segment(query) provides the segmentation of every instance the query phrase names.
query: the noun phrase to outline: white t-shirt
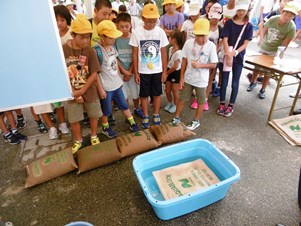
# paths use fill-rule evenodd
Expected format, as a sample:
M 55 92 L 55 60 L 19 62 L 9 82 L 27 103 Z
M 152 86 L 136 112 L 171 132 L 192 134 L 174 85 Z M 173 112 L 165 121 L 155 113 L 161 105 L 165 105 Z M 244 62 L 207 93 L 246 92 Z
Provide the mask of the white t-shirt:
M 71 35 L 71 30 L 69 27 L 68 30 L 66 34 L 64 36 L 60 37 L 60 39 L 63 46 L 69 39 L 73 39 Z
M 187 65 L 186 70 L 184 74 L 184 81 L 189 84 L 200 88 L 204 88 L 208 86 L 209 74 L 209 69 L 207 68 L 201 68 L 197 69 L 192 67 L 191 64 L 193 60 L 197 60 L 200 63 L 217 63 L 218 61 L 217 53 L 216 51 L 216 47 L 214 43 L 208 40 L 203 46 L 199 46 L 195 41 L 194 39 L 189 39 L 191 40 L 186 41 L 182 50 L 182 56 L 187 59 Z
M 274 4 L 274 0 L 264 0 L 263 2 L 262 0 L 261 6 L 262 6 L 264 7 L 263 12 L 264 14 L 268 14 L 273 8 Z
M 178 60 L 179 60 L 179 63 L 177 68 L 176 69 L 176 70 L 180 70 L 181 66 L 182 58 L 182 50 L 178 49 L 177 51 L 172 54 L 173 47 L 170 47 L 169 50 L 169 55 L 168 68 L 172 68 L 174 64 L 175 61 Z
M 169 43 L 166 35 L 163 29 L 157 26 L 151 30 L 147 30 L 142 26 L 134 30 L 131 36 L 129 44 L 134 47 L 138 47 L 138 72 L 142 74 L 153 74 L 162 72 L 162 65 L 161 48 L 166 47 Z
M 189 19 L 185 21 L 182 26 L 181 30 L 183 33 L 183 30 L 186 34 L 186 40 L 188 40 L 194 38 L 195 36 L 193 32 L 193 26 L 194 26 L 193 22 Z
M 219 29 L 217 28 L 216 30 L 212 32 L 210 29 L 210 31 L 207 37 L 208 37 L 208 39 L 214 43 L 216 45 L 218 44 L 219 36 Z
M 112 45 L 110 51 L 106 51 L 102 46 L 100 46 L 102 53 L 102 58 L 101 71 L 99 75 L 102 83 L 103 89 L 106 91 L 112 91 L 116 90 L 122 86 L 123 82 L 119 74 L 118 70 L 117 59 L 118 53 L 114 47 Z

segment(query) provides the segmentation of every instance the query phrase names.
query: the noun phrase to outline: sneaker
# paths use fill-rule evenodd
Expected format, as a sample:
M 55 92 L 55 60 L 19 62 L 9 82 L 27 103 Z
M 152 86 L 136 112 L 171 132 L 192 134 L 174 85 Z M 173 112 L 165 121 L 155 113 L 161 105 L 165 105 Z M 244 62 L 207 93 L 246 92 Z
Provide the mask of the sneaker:
M 63 134 L 68 134 L 69 132 L 69 130 L 66 123 L 61 123 L 58 128 L 61 132 Z
M 225 110 L 225 105 L 220 104 L 217 110 L 217 114 L 220 115 L 224 116 Z
M 75 142 L 72 147 L 72 154 L 74 154 L 78 152 L 78 150 L 82 148 L 82 143 L 78 141 L 75 141 Z
M 294 42 L 290 42 L 288 46 L 289 47 L 294 48 L 296 48 L 300 45 L 298 43 Z
M 225 111 L 224 114 L 225 117 L 230 117 L 232 114 L 234 110 L 234 108 L 230 106 L 228 106 Z
M 266 97 L 265 92 L 265 91 L 261 89 L 258 94 L 258 97 L 261 99 L 265 99 L 265 95 Z
M 5 142 L 11 144 L 11 145 L 15 145 L 21 143 L 21 140 L 14 136 L 13 136 L 12 132 L 7 133 L 9 134 L 3 135 L 3 137 Z
M 57 138 L 58 137 L 57 133 L 57 129 L 55 127 L 51 127 L 49 130 L 49 139 L 52 140 Z
M 212 94 L 213 97 L 219 97 L 220 95 L 220 87 L 216 87 L 216 88 Z
M 172 119 L 171 122 L 172 124 L 176 124 L 181 123 L 181 122 L 180 118 L 176 117 Z
M 96 145 L 100 143 L 99 139 L 96 135 L 96 137 L 92 137 L 92 135 L 90 139 L 92 145 Z
M 169 102 L 164 108 L 165 111 L 168 111 L 173 105 L 173 104 Z
M 52 124 L 55 124 L 56 122 L 56 118 L 54 113 L 53 112 L 49 114 L 50 116 L 50 117 Z
M 45 126 L 43 122 L 42 122 L 38 124 L 38 128 L 40 133 L 47 133 L 48 131 L 48 130 Z
M 149 116 L 144 116 L 142 122 L 142 127 L 145 129 L 149 128 L 150 125 Z
M 157 126 L 161 125 L 160 116 L 158 115 L 153 115 L 153 124 L 155 125 L 159 125 Z
M 200 126 L 200 124 L 199 120 L 195 120 L 191 121 L 187 126 L 187 129 L 191 130 L 195 130 L 196 128 Z
M 143 118 L 143 111 L 139 108 L 135 108 L 134 110 L 134 114 L 141 118 Z
M 191 105 L 192 110 L 193 109 L 197 109 L 198 105 L 197 100 L 195 97 L 194 100 L 192 104 Z
M 290 92 L 289 97 L 294 98 L 295 98 L 296 94 L 297 93 L 291 93 Z M 301 98 L 301 92 L 298 96 L 298 98 Z
M 108 122 L 110 126 L 112 126 L 116 124 L 116 120 L 113 115 L 109 115 L 111 116 L 108 116 Z
M 24 141 L 28 139 L 26 135 L 24 135 L 18 131 L 17 131 L 13 133 L 13 136 L 21 141 Z
M 115 138 L 117 136 L 115 131 L 109 126 L 110 127 L 104 128 L 102 129 L 102 133 L 109 138 Z
M 176 105 L 173 104 L 172 107 L 169 108 L 168 112 L 172 114 L 176 112 Z
M 140 130 L 136 123 L 135 123 L 131 125 L 130 126 L 130 130 L 134 132 L 136 132 Z
M 18 117 L 17 115 L 17 124 L 16 122 L 17 126 L 16 124 L 17 129 L 22 129 L 26 127 L 26 118 L 24 116 Z
M 207 100 L 203 106 L 203 109 L 204 111 L 208 111 L 209 109 L 208 101 Z
M 248 87 L 247 90 L 249 92 L 253 90 L 257 85 L 256 83 L 251 82 Z

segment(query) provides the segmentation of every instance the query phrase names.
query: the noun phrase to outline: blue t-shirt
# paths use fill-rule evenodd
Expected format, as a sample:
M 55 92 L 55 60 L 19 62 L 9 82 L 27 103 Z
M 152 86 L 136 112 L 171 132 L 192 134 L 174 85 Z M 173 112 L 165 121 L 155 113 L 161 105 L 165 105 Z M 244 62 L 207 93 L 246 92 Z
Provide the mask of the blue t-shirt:
M 222 31 L 222 35 L 221 36 L 222 38 L 227 37 L 228 39 L 228 45 L 234 47 L 241 31 L 244 25 L 239 25 L 234 23 L 232 19 L 228 19 L 230 20 L 227 20 Z M 242 46 L 245 40 L 252 40 L 253 32 L 253 27 L 251 23 L 247 22 L 247 25 L 241 38 L 236 48 L 237 49 L 241 46 Z M 244 56 L 245 54 L 245 50 L 241 51 L 235 58 L 234 56 L 233 62 L 239 63 L 243 63 Z
M 120 37 L 115 40 L 115 44 L 114 45 L 116 49 L 119 54 L 118 56 L 118 60 L 119 60 L 122 66 L 125 70 L 129 70 L 130 66 L 132 62 L 132 46 L 129 45 L 130 38 L 126 38 Z

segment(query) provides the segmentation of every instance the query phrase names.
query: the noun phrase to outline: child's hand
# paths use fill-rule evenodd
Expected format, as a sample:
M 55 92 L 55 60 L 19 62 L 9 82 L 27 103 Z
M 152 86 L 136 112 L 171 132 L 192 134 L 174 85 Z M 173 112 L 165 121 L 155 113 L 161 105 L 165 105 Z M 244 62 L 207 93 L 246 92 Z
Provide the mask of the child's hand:
M 82 96 L 78 96 L 80 97 L 76 97 L 75 100 L 76 102 L 81 104 L 84 103 L 84 98 L 83 100 Z
M 138 85 L 140 85 L 140 78 L 139 74 L 135 74 L 135 80 Z
M 128 82 L 130 80 L 131 76 L 125 75 L 124 74 L 123 81 Z
M 233 57 L 227 56 L 226 57 L 226 62 L 227 66 L 232 67 L 233 61 Z
M 196 62 L 198 61 L 193 60 L 192 62 L 191 60 L 191 64 L 193 68 L 201 68 L 200 63 Z
M 106 99 L 107 95 L 105 90 L 103 89 L 102 88 L 99 92 L 99 94 L 101 99 Z
M 165 83 L 165 82 L 167 78 L 167 73 L 166 72 L 162 72 L 161 82 L 164 83 Z

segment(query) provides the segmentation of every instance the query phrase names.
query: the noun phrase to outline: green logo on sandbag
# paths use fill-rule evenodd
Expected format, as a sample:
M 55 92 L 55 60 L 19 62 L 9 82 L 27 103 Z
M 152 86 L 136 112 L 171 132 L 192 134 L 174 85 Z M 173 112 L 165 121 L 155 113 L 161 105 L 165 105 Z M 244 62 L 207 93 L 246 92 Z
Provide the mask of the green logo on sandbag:
M 134 132 L 133 135 L 137 137 L 139 136 L 143 136 L 142 135 L 138 130 L 138 132 Z
M 189 180 L 187 179 L 180 179 L 182 180 L 177 180 L 183 183 L 180 185 L 184 188 L 189 188 L 193 186 L 189 184 Z
M 292 126 L 294 125 L 290 126 L 290 129 L 293 131 L 297 130 L 295 131 L 300 131 L 300 126 L 297 124 L 296 126 Z
M 44 165 L 47 165 L 51 163 L 53 159 L 53 158 L 54 157 L 51 156 L 47 157 L 44 161 Z

